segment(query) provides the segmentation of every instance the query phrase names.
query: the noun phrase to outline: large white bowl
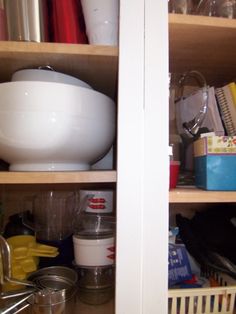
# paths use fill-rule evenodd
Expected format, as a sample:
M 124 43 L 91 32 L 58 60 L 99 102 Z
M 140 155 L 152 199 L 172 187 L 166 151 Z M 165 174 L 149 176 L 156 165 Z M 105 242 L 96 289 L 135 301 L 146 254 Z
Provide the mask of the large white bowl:
M 19 82 L 0 83 L 0 158 L 8 162 L 12 171 L 57 171 L 86 170 L 90 169 L 90 165 L 103 156 L 111 148 L 115 135 L 116 124 L 115 103 L 110 98 L 96 91 L 81 87 L 59 83 L 43 82 Z
M 11 78 L 11 81 L 39 81 L 54 82 L 68 84 L 79 86 L 92 89 L 90 85 L 83 81 L 73 76 L 58 72 L 53 70 L 43 69 L 23 69 L 15 72 L 13 74 Z

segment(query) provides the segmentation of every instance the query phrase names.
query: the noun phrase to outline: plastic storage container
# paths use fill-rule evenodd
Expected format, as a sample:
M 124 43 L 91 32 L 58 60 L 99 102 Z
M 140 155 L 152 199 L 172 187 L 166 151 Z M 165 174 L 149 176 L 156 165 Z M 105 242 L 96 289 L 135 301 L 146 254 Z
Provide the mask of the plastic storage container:
M 73 237 L 74 253 L 74 266 L 79 276 L 78 284 L 79 288 L 79 299 L 85 303 L 94 304 L 101 304 L 107 302 L 113 297 L 114 289 L 115 246 L 115 217 L 113 217 L 113 191 L 109 190 L 97 191 L 93 190 L 80 190 L 80 207 L 81 209 L 76 220 Z
M 234 313 L 235 300 L 236 288 L 236 281 L 226 275 L 221 273 L 222 274 L 215 274 L 215 282 L 217 287 L 204 288 L 184 289 L 170 289 L 168 293 L 169 307 L 169 314 L 230 314 Z

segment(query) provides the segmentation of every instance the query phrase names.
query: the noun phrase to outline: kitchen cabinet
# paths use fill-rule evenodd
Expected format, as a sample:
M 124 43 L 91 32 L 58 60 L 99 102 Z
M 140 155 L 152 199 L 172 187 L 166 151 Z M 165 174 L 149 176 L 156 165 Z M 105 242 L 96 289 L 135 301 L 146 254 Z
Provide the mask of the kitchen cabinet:
M 236 20 L 222 18 L 199 16 L 177 15 L 169 14 L 169 60 L 170 72 L 178 74 L 191 70 L 198 70 L 204 75 L 208 84 L 215 86 L 221 86 L 232 80 L 235 81 L 235 74 L 236 66 L 235 59 L 236 45 L 235 41 L 236 31 Z M 169 191 L 169 214 L 170 222 L 173 223 L 175 214 L 180 213 L 188 217 L 192 216 L 196 210 L 220 203 L 236 203 L 236 192 L 224 191 L 205 191 L 190 186 L 188 187 L 182 187 Z
M 167 9 L 167 2 L 147 0 L 120 0 L 120 32 L 119 47 L 81 45 L 46 43 L 0 42 L 0 82 L 7 81 L 15 70 L 23 68 L 50 65 L 59 71 L 81 78 L 98 90 L 117 100 L 117 162 L 115 170 L 109 171 L 57 172 L 0 172 L 0 183 L 5 190 L 24 189 L 33 189 L 40 185 L 49 186 L 54 185 L 66 187 L 99 186 L 115 186 L 117 195 L 116 292 L 115 302 L 99 307 L 91 307 L 81 306 L 81 314 L 129 314 L 146 314 L 167 313 L 168 289 L 167 285 L 168 269 L 168 220 L 173 205 L 208 203 L 236 202 L 236 192 L 212 192 L 199 190 L 193 187 L 176 189 L 168 192 L 168 72 L 179 73 L 194 69 L 201 71 L 206 77 L 208 84 L 218 85 L 235 78 L 236 68 L 235 58 L 236 48 L 236 20 L 168 14 Z M 183 206 L 187 213 L 189 206 Z
M 99 91 L 117 100 L 117 164 L 115 170 L 109 171 L 55 172 L 0 172 L 0 183 L 4 191 L 10 194 L 17 190 L 34 190 L 39 186 L 82 187 L 115 186 L 117 195 L 116 289 L 115 304 L 112 302 L 100 307 L 78 305 L 78 312 L 86 314 L 100 313 L 107 314 L 145 314 L 164 313 L 167 306 L 167 275 L 168 207 L 168 133 L 162 131 L 168 129 L 168 22 L 167 3 L 161 1 L 143 0 L 120 0 L 120 29 L 119 48 L 115 47 L 46 43 L 0 42 L 0 82 L 8 81 L 15 70 L 46 65 L 50 65 L 56 70 L 78 77 L 87 82 Z M 164 133 L 158 143 L 156 135 Z

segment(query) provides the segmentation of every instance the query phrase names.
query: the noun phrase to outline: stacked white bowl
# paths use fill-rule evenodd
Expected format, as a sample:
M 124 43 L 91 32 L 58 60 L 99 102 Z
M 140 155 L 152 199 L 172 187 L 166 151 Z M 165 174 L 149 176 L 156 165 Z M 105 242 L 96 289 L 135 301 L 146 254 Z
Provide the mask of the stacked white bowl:
M 80 80 L 58 72 L 43 70 L 24 70 L 14 73 L 10 82 L 0 84 L 0 158 L 10 163 L 9 171 L 66 171 L 89 170 L 91 165 L 98 160 L 108 152 L 114 141 L 116 126 L 116 113 L 114 101 L 105 95 L 92 89 L 88 84 Z

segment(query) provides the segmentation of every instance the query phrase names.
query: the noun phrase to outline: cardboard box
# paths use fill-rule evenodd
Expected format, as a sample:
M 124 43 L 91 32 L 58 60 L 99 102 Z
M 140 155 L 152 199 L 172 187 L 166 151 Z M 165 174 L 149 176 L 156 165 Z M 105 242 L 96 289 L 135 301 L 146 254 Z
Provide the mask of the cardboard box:
M 209 137 L 204 137 L 194 142 L 194 151 L 195 173 L 195 183 L 197 187 L 210 190 L 232 191 L 236 190 L 236 136 L 207 136 Z

